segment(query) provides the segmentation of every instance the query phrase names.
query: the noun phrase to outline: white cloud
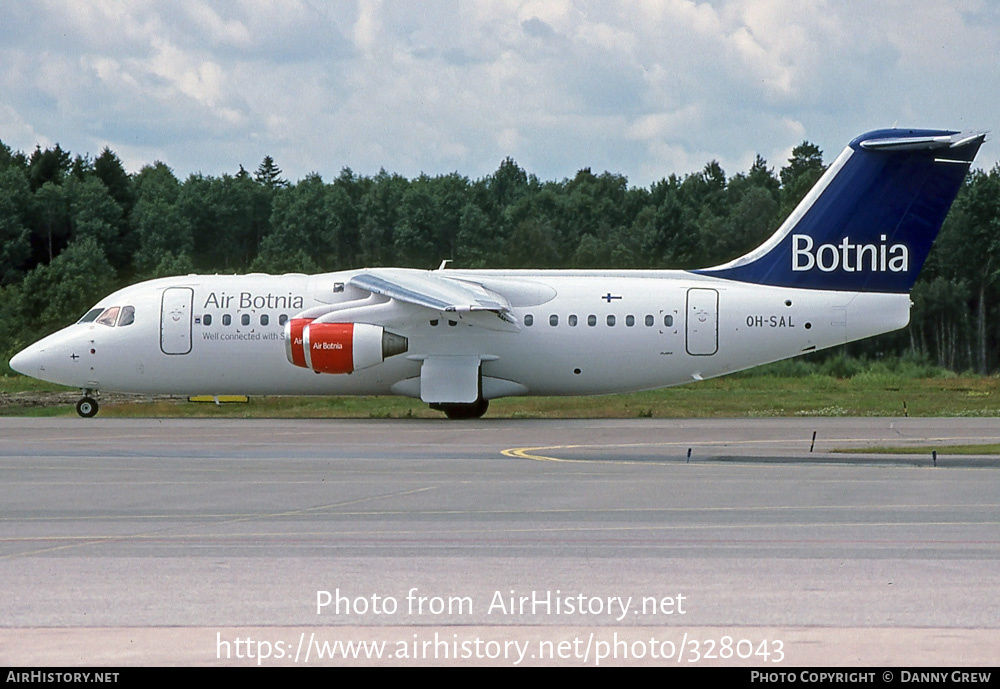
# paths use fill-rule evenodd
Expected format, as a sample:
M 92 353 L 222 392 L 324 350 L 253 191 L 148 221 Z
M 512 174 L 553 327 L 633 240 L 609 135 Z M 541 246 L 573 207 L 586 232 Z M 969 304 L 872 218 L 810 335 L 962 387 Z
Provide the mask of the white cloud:
M 694 172 L 714 157 L 733 175 L 760 151 L 778 168 L 802 138 L 817 142 L 831 158 L 849 140 L 866 129 L 893 124 L 993 128 L 1000 82 L 994 59 L 1000 52 L 1000 6 L 980 1 L 892 0 L 881 3 L 803 3 L 790 0 L 636 0 L 613 4 L 591 0 L 489 0 L 407 3 L 360 0 L 355 4 L 264 0 L 232 4 L 185 0 L 169 3 L 98 0 L 85 3 L 51 0 L 41 3 L 11 3 L 0 33 L 0 140 L 24 151 L 56 141 L 75 153 L 96 153 L 103 146 L 161 157 L 182 176 L 195 171 L 216 174 L 254 165 L 272 154 L 292 180 L 315 170 L 332 179 L 344 165 L 369 175 L 381 168 L 407 175 L 457 171 L 475 178 L 490 173 L 508 155 L 545 180 L 571 176 L 581 167 L 619 171 L 643 186 L 666 174 Z M 979 159 L 989 166 L 998 156 L 987 147 Z
M 150 73 L 160 77 L 177 91 L 208 106 L 213 106 L 221 100 L 224 74 L 219 65 L 209 60 L 201 60 L 185 53 L 167 41 L 157 40 L 153 43 L 156 51 L 146 65 Z
M 247 48 L 251 42 L 251 35 L 247 28 L 240 20 L 226 20 L 219 16 L 211 7 L 198 3 L 192 3 L 183 6 L 184 11 L 188 14 L 193 22 L 202 27 L 211 43 L 217 45 L 229 45 Z
M 376 46 L 380 28 L 379 23 L 379 11 L 381 7 L 381 0 L 359 0 L 359 9 L 357 19 L 353 28 L 353 38 L 355 46 L 364 53 L 370 53 Z
M 56 143 L 48 139 L 42 134 L 36 131 L 31 124 L 25 121 L 19 112 L 9 105 L 0 105 L 0 130 L 6 134 L 0 139 L 6 143 L 10 141 L 33 141 L 44 149 L 50 147 Z M 22 146 L 26 152 L 33 150 L 34 146 Z

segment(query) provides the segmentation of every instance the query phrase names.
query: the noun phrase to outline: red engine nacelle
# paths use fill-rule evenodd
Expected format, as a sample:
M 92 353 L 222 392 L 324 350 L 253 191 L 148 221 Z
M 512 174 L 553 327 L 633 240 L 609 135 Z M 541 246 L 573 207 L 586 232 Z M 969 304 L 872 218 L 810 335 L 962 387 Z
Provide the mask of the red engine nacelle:
M 348 373 L 375 365 L 389 357 L 408 351 L 407 338 L 386 331 L 380 326 L 362 323 L 317 323 L 310 319 L 291 319 L 286 325 L 286 351 L 289 361 L 295 365 L 323 373 L 339 374 Z
M 293 364 L 300 367 L 307 367 L 305 360 L 302 335 L 304 327 L 314 320 L 310 318 L 292 318 L 285 324 L 285 335 L 286 355 L 289 361 Z

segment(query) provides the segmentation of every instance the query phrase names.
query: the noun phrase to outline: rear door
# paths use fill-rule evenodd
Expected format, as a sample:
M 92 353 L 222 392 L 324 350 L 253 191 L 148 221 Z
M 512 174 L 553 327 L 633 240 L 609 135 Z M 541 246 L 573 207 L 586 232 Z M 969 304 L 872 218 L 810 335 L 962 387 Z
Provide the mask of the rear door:
M 688 354 L 696 356 L 707 356 L 716 354 L 718 350 L 718 306 L 719 298 L 717 290 L 704 288 L 690 288 L 687 294 L 686 327 L 686 346 Z

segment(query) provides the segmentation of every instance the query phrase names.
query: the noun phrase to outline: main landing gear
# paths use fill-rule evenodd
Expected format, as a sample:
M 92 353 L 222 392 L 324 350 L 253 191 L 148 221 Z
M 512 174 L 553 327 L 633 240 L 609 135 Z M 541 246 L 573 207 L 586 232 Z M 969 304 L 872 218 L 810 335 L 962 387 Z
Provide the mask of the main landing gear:
M 99 405 L 97 401 L 90 396 L 93 391 L 85 389 L 82 392 L 84 396 L 76 403 L 76 411 L 81 417 L 90 418 L 96 415 L 99 410 Z
M 455 420 L 480 418 L 485 414 L 489 406 L 489 400 L 484 399 L 480 399 L 473 403 L 434 403 L 430 404 L 430 408 L 435 410 L 444 412 L 447 417 Z

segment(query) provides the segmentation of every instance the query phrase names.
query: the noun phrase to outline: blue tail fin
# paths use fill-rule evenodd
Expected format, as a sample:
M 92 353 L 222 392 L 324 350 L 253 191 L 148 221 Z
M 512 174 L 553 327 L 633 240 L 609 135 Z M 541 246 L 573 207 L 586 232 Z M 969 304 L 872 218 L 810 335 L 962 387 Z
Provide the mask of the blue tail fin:
M 908 293 L 925 261 L 932 244 L 986 134 L 945 131 L 889 129 L 870 132 L 855 139 L 834 162 L 776 233 L 757 249 L 726 264 L 694 272 L 756 284 L 817 289 Z

